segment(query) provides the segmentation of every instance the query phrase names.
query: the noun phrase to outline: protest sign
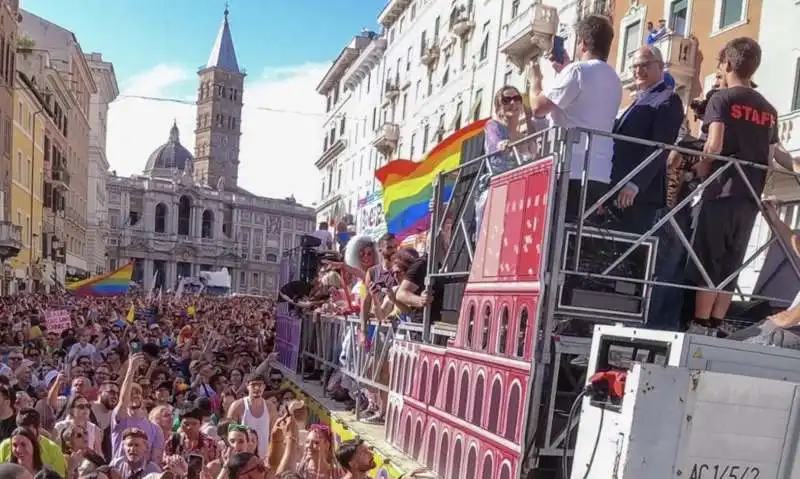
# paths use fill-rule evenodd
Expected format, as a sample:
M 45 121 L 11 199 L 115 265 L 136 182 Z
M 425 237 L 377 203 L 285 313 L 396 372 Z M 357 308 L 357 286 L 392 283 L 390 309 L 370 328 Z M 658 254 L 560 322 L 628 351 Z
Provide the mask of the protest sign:
M 69 311 L 64 309 L 60 309 L 58 310 L 48 310 L 45 314 L 45 324 L 48 330 L 59 334 L 72 326 L 71 321 L 71 316 Z

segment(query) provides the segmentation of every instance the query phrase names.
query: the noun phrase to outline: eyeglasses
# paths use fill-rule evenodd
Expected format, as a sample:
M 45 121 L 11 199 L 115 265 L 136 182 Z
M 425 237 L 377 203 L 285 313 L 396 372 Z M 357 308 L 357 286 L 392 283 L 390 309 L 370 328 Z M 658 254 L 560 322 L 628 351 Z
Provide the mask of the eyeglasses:
M 523 101 L 521 95 L 516 95 L 512 96 L 502 96 L 501 98 L 501 102 L 503 105 L 507 105 L 511 104 L 515 102 L 519 102 Z
M 644 69 L 655 63 L 657 63 L 653 60 L 649 61 L 641 62 L 633 64 L 630 65 L 630 69 L 633 71 L 640 69 Z

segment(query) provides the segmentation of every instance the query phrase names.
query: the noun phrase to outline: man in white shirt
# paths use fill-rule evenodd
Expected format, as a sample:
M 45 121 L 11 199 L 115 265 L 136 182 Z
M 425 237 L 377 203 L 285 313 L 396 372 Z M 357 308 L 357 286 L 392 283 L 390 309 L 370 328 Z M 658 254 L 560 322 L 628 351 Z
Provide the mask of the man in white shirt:
M 577 29 L 577 41 L 578 61 L 572 62 L 565 56 L 563 65 L 553 61 L 553 67 L 557 73 L 553 86 L 544 91 L 542 84 L 542 74 L 538 64 L 534 64 L 531 88 L 531 105 L 534 116 L 538 118 L 549 116 L 553 125 L 565 128 L 583 128 L 611 132 L 620 107 L 622 96 L 622 86 L 616 71 L 607 62 L 614 35 L 613 27 L 607 18 L 597 15 L 590 15 L 579 22 Z M 609 190 L 613 152 L 613 140 L 609 137 L 593 135 L 586 173 L 587 185 L 587 209 Z M 572 219 L 579 213 L 580 189 L 588 140 L 588 135 L 583 133 L 573 146 L 570 166 L 570 186 L 568 195 L 567 218 Z
M 329 226 L 327 222 L 320 222 L 317 230 L 311 234 L 312 236 L 320 240 L 322 244 L 316 249 L 319 251 L 329 251 L 333 249 L 333 235 L 329 230 Z

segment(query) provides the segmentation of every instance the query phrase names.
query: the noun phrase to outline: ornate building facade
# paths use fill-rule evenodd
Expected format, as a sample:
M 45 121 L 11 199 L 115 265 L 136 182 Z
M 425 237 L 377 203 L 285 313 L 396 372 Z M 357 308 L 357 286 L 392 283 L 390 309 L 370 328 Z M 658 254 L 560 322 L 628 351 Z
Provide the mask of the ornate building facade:
M 223 21 L 207 65 L 198 72 L 199 81 L 194 155 L 181 144 L 177 124 L 172 125 L 166 142 L 150 155 L 142 175 L 125 178 L 112 175 L 107 182 L 108 225 L 107 248 L 108 268 L 113 269 L 131 259 L 135 260 L 134 279 L 146 288 L 159 287 L 174 289 L 181 278 L 224 267 L 231 272 L 232 292 L 275 296 L 278 286 L 279 259 L 283 250 L 299 246 L 301 236 L 314 230 L 314 210 L 297 204 L 293 198 L 279 199 L 260 197 L 238 187 L 239 144 L 244 75 L 237 62 L 226 10 Z

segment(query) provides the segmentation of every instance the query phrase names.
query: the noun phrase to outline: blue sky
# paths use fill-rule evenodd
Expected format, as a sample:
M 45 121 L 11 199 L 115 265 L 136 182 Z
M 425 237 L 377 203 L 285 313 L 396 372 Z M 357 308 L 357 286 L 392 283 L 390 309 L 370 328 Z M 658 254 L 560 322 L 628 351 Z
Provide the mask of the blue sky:
M 294 193 L 301 201 L 308 203 L 316 199 L 318 181 L 306 192 L 306 184 L 323 141 L 317 131 L 323 118 L 321 98 L 313 89 L 330 63 L 353 36 L 363 28 L 377 29 L 376 18 L 386 0 L 231 0 L 229 18 L 240 67 L 247 69 L 240 177 L 242 185 L 260 194 L 283 196 Z M 83 0 L 79 2 L 59 0 L 22 0 L 22 8 L 74 32 L 85 52 L 100 51 L 106 60 L 113 62 L 121 92 L 189 99 L 195 94 L 197 69 L 206 62 L 220 24 L 225 3 L 217 0 Z M 113 104 L 109 116 L 108 161 L 121 175 L 139 172 L 151 151 L 166 140 L 168 129 L 174 117 L 181 128 L 181 140 L 189 149 L 193 148 L 194 111 L 192 106 L 148 102 L 122 97 Z M 290 155 L 300 171 L 281 171 L 265 182 L 261 172 L 285 164 L 278 158 Z M 313 116 L 248 111 L 248 105 L 317 113 Z M 253 175 L 260 176 L 259 181 L 253 181 Z M 267 160 L 277 156 L 276 163 Z

